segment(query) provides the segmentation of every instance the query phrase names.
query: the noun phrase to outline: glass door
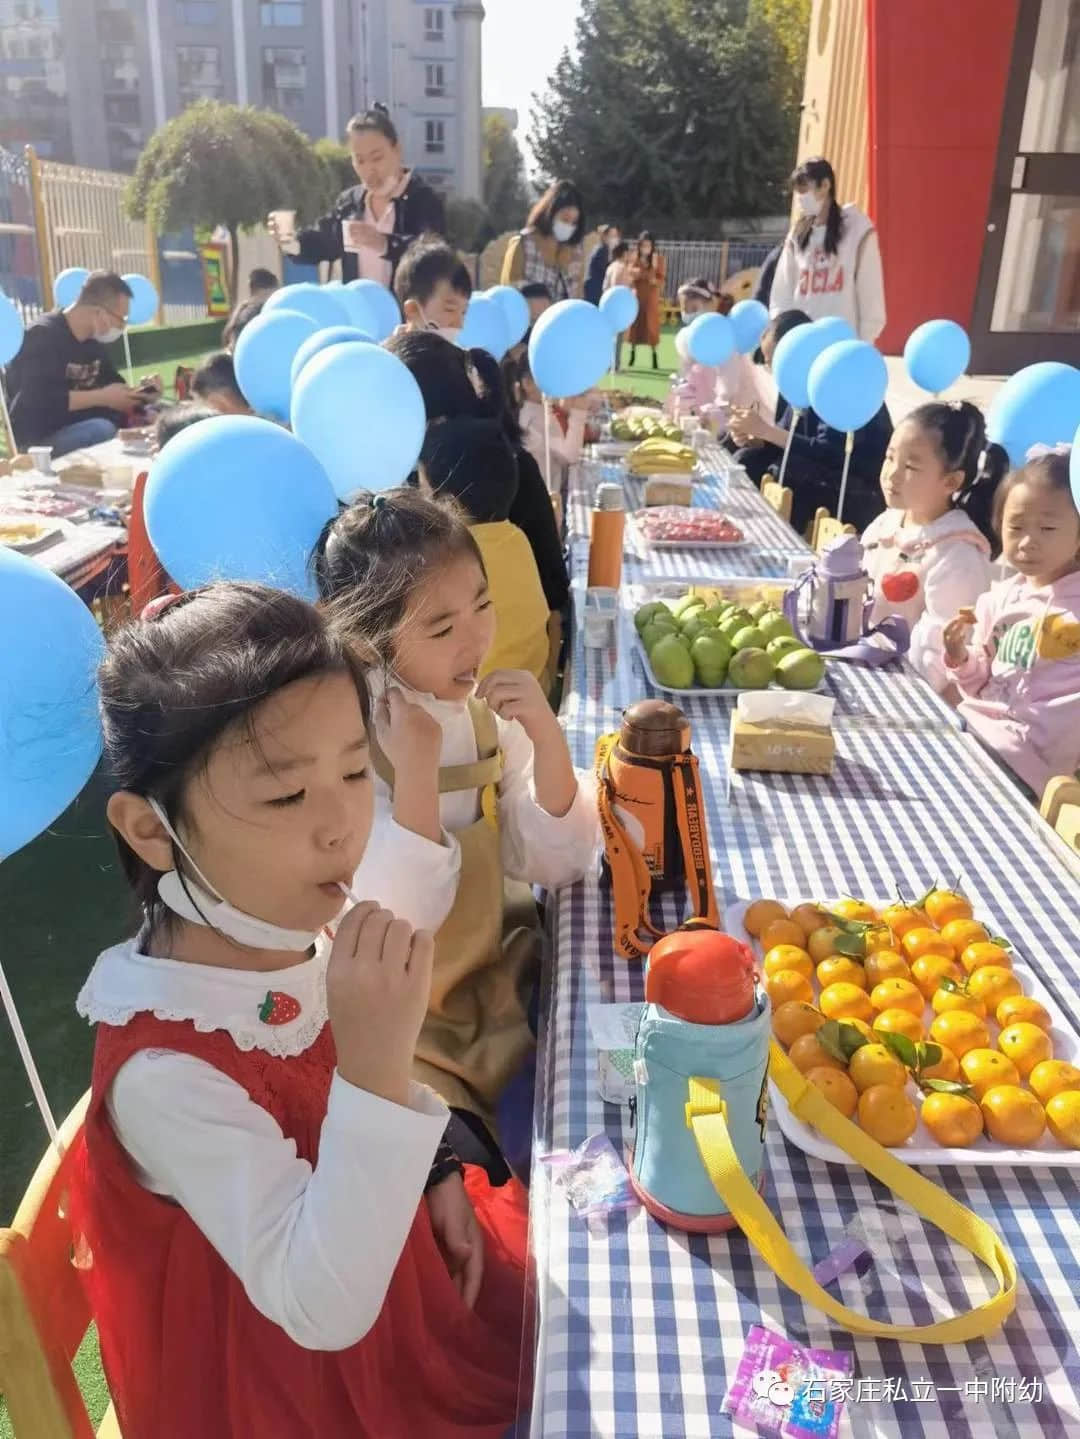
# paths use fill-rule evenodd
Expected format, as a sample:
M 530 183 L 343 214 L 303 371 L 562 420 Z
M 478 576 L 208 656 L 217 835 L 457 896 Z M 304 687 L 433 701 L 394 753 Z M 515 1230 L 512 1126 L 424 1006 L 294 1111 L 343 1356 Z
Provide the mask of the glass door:
M 1005 374 L 1041 359 L 1057 359 L 1080 365 L 1080 0 L 1021 0 L 972 329 L 972 369 Z

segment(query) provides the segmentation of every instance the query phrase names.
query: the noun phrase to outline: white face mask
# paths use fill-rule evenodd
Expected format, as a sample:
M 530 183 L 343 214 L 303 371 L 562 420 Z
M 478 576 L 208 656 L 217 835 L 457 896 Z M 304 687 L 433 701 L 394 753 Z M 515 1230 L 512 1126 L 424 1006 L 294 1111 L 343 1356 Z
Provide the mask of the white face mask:
M 123 329 L 117 325 L 97 335 L 97 338 L 100 343 L 107 345 L 119 340 L 123 334 Z
M 158 883 L 159 898 L 172 912 L 189 922 L 216 929 L 241 946 L 303 954 L 314 945 L 321 931 L 312 932 L 291 930 L 260 919 L 236 908 L 223 898 L 199 868 L 183 844 L 159 803 L 148 796 L 149 805 L 202 883 L 186 878 L 182 881 L 176 869 L 163 873 Z
M 572 238 L 576 229 L 576 225 L 563 220 L 555 220 L 552 227 L 553 234 L 556 240 L 560 243 L 568 243 Z
M 812 191 L 797 192 L 796 198 L 798 206 L 804 215 L 811 218 L 819 216 L 824 204 Z

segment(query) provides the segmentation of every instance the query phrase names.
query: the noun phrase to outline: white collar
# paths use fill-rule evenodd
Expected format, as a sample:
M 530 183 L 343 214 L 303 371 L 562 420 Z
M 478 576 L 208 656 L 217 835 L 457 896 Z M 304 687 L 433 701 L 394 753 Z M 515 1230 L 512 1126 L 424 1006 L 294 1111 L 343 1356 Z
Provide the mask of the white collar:
M 164 1021 L 191 1021 L 198 1033 L 226 1031 L 240 1050 L 259 1049 L 277 1057 L 297 1056 L 312 1045 L 327 1022 L 325 973 L 329 950 L 325 943 L 317 945 L 315 955 L 297 965 L 269 973 L 200 965 L 141 954 L 134 939 L 105 950 L 98 958 L 76 1001 L 77 1012 L 90 1022 L 123 1026 L 145 1011 Z M 259 1017 L 268 997 L 286 1000 L 288 1009 L 298 1004 L 299 1012 L 285 1023 L 267 1022 Z

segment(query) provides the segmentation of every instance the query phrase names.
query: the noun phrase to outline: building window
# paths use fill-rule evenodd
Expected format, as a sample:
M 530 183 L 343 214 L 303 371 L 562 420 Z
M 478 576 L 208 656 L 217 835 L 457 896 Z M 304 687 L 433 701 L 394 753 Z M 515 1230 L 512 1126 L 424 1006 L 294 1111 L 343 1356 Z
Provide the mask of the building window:
M 139 74 L 136 62 L 135 45 L 104 42 L 101 46 L 101 57 L 103 89 L 106 94 L 129 93 L 137 94 L 139 89 Z
M 301 48 L 283 47 L 263 49 L 263 104 L 286 115 L 296 115 L 303 111 L 306 89 L 306 66 L 305 53 Z
M 301 27 L 304 22 L 304 9 L 303 0 L 263 0 L 260 4 L 260 22 L 265 27 Z
M 425 94 L 429 97 L 436 97 L 445 95 L 445 80 L 444 65 L 439 63 L 425 65 Z
M 13 149 L 32 142 L 41 156 L 67 162 L 73 160 L 66 68 L 63 62 L 64 46 L 56 0 L 8 0 L 0 6 L 0 125 L 0 144 Z
M 213 26 L 218 22 L 218 0 L 176 0 L 176 20 L 178 24 L 193 27 Z
M 425 40 L 440 42 L 444 40 L 444 31 L 445 13 L 442 8 L 429 7 L 424 10 Z
M 223 86 L 220 48 L 216 46 L 182 45 L 177 47 L 177 67 L 180 107 L 185 107 L 202 98 L 217 99 L 223 97 Z
M 445 152 L 445 123 L 441 120 L 427 120 L 425 127 L 425 151 L 429 154 L 440 154 Z

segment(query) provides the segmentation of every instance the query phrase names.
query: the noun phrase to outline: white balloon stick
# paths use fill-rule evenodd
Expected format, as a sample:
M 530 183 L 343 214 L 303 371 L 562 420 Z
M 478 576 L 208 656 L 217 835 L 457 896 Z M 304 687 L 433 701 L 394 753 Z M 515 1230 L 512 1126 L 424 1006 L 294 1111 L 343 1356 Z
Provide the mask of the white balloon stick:
M 788 461 L 793 440 L 794 431 L 803 411 L 797 408 L 793 408 L 791 420 L 789 426 L 786 444 L 779 473 L 779 483 L 783 485 Z
M 849 470 L 854 443 L 854 431 L 848 431 L 846 435 L 844 464 L 838 501 L 837 514 L 837 521 L 842 521 L 844 504 L 848 479 Z
M 545 481 L 549 494 L 552 493 L 551 478 L 551 463 L 550 428 L 552 419 L 551 402 L 548 395 L 542 397 L 544 420 L 544 431 Z
M 133 386 L 133 369 L 128 330 L 125 326 L 123 333 L 123 341 L 126 360 L 126 364 L 129 386 Z
M 0 993 L 32 1091 L 51 1141 L 62 1156 L 63 1147 L 59 1139 L 57 1126 L 46 1096 L 42 1082 L 27 1041 L 2 964 L 0 962 Z

